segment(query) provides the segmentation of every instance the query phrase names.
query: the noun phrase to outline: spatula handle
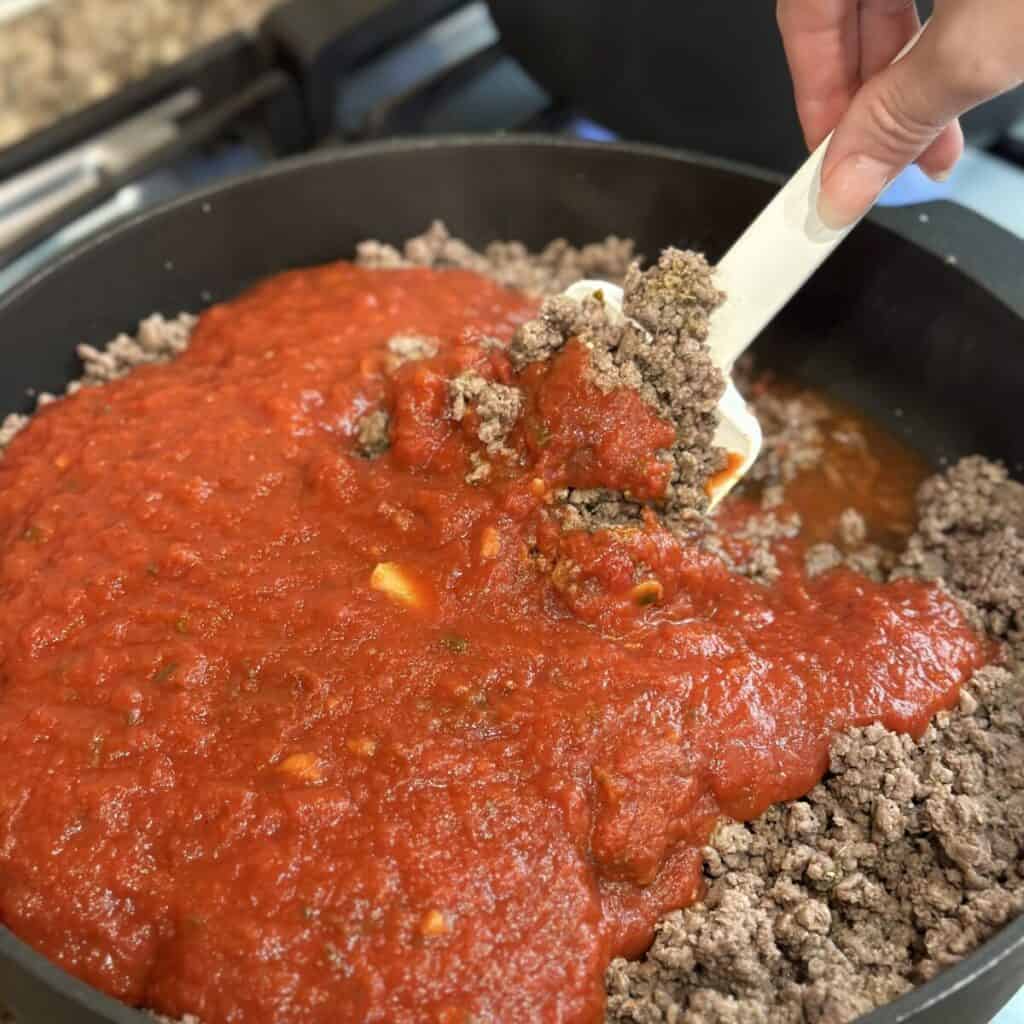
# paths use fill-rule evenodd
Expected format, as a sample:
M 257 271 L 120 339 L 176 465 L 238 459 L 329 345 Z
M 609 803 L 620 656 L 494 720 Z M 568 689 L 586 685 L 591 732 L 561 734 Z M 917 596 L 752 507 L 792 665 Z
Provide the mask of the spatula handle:
M 830 134 L 722 258 L 717 267 L 716 280 L 727 296 L 726 302 L 714 313 L 709 341 L 710 352 L 719 367 L 728 372 L 735 361 L 856 225 L 837 230 L 827 227 L 818 216 L 817 209 L 823 163 L 832 138 Z M 926 29 L 926 24 L 894 59 L 894 64 L 914 47 Z
M 823 161 L 831 138 L 831 134 L 787 183 L 718 263 L 715 282 L 726 292 L 727 300 L 713 315 L 709 343 L 712 358 L 726 371 L 848 234 L 854 225 L 838 231 L 827 227 L 818 216 L 817 207 Z

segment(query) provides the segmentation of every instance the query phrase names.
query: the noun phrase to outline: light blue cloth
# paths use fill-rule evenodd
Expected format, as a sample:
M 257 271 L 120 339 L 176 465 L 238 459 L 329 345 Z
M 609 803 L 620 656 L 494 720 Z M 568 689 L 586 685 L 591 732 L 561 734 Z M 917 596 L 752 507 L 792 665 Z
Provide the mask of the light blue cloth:
M 927 177 L 916 165 L 912 165 L 899 175 L 879 200 L 879 206 L 902 206 L 948 198 L 952 197 L 953 190 L 951 180 L 940 184 Z
M 994 1020 L 991 1024 L 1024 1024 L 1024 991 L 1020 991 Z
M 967 208 L 1024 239 L 1024 171 L 1009 162 L 975 147 L 968 147 L 949 180 L 943 183 L 933 182 L 915 166 L 910 167 L 898 177 L 879 201 L 880 206 L 901 206 L 945 199 Z

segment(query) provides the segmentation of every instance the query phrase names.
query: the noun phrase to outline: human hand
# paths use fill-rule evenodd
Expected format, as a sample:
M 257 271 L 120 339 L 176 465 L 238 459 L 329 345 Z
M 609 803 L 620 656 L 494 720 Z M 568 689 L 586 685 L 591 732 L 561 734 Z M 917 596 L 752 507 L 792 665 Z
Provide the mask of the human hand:
M 1024 0 L 936 0 L 934 13 L 918 43 L 898 61 L 891 63 L 921 29 L 914 0 L 777 0 L 777 16 L 793 80 L 797 109 L 808 146 L 813 149 L 835 130 L 823 167 L 819 212 L 824 222 L 836 228 L 848 225 L 864 214 L 883 190 L 907 165 L 915 161 L 930 176 L 940 181 L 949 175 L 963 151 L 963 137 L 957 119 L 961 113 L 1024 82 Z

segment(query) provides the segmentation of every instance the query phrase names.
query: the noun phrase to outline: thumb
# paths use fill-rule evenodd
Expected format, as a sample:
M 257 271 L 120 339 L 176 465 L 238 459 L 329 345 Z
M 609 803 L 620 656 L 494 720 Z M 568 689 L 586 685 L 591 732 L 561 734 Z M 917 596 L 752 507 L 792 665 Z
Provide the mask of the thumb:
M 949 48 L 941 45 L 942 27 L 932 23 L 909 53 L 868 81 L 858 92 L 836 130 L 823 165 L 819 212 L 824 222 L 834 228 L 846 227 L 864 215 L 881 193 L 905 167 L 926 153 L 923 165 L 935 177 L 949 172 L 963 151 L 963 138 L 955 118 L 978 100 L 968 98 L 954 76 L 944 74 L 942 58 Z

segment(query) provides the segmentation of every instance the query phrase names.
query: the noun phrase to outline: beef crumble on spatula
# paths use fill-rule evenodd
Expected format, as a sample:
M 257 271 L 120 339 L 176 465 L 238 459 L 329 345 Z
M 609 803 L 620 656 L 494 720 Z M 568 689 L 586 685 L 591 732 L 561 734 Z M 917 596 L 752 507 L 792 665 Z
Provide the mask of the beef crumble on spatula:
M 667 248 L 656 265 L 643 272 L 635 262 L 626 274 L 621 314 L 598 290 L 584 295 L 582 302 L 563 294 L 545 300 L 538 317 L 519 328 L 508 351 L 514 367 L 520 371 L 532 363 L 550 359 L 573 338 L 584 344 L 589 356 L 588 376 L 604 394 L 621 387 L 633 390 L 675 430 L 675 441 L 657 455 L 671 469 L 665 493 L 652 503 L 670 526 L 690 523 L 709 507 L 708 482 L 728 465 L 725 451 L 714 444 L 717 405 L 725 390 L 725 379 L 710 357 L 707 345 L 710 317 L 725 297 L 714 285 L 712 268 L 700 254 Z M 565 525 L 596 527 L 637 522 L 644 506 L 634 495 L 603 488 L 566 488 L 558 495 L 566 502 Z

